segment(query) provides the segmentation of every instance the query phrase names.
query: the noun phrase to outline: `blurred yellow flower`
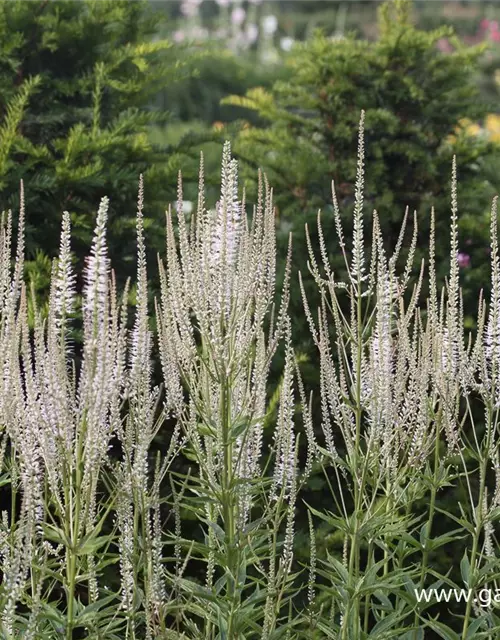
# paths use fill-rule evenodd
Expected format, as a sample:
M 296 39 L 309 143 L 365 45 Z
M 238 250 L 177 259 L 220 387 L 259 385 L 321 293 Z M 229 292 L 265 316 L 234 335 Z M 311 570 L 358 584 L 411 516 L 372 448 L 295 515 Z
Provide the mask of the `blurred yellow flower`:
M 461 134 L 465 134 L 467 136 L 475 136 L 479 134 L 481 130 L 481 128 L 478 124 L 473 122 L 468 118 L 464 118 L 460 120 L 455 128 L 455 133 L 458 135 L 452 135 L 448 136 L 447 141 L 450 144 L 454 144 L 457 140 L 457 136 Z
M 487 138 L 490 142 L 496 143 L 500 143 L 500 114 L 489 113 L 484 120 L 484 126 L 482 126 L 476 122 L 474 122 L 467 118 L 461 119 L 455 129 L 455 135 L 448 136 L 447 141 L 450 144 L 455 143 L 459 135 L 463 135 L 471 137 L 475 137 L 482 135 Z M 500 81 L 500 73 L 499 75 L 499 83 Z
M 466 135 L 473 136 L 477 135 L 481 132 L 481 128 L 479 124 L 472 122 L 469 118 L 464 118 L 459 121 L 459 125 L 456 129 L 457 133 L 463 130 Z
M 500 115 L 496 114 L 488 114 L 485 121 L 485 127 L 488 132 L 490 140 L 494 142 L 500 142 Z
M 213 123 L 213 129 L 217 131 L 222 131 L 220 130 L 224 129 L 224 123 L 220 121 L 217 121 Z

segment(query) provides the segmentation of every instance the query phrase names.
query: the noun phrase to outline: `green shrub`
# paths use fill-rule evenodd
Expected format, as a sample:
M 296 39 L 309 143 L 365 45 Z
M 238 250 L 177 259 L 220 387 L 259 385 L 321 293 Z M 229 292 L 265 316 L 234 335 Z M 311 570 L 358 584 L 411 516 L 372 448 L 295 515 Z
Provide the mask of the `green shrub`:
M 24 178 L 26 203 L 29 216 L 26 222 L 26 240 L 29 259 L 41 248 L 52 258 L 56 254 L 59 222 L 62 211 L 67 210 L 71 215 L 75 253 L 81 259 L 92 235 L 92 207 L 106 193 L 111 199 L 109 224 L 114 233 L 110 250 L 122 278 L 132 274 L 134 246 L 129 242 L 136 212 L 131 207 L 139 174 L 143 174 L 148 197 L 147 225 L 152 225 L 153 238 L 160 236 L 164 221 L 164 203 L 175 198 L 175 183 L 181 155 L 178 145 L 159 144 L 148 136 L 151 125 L 164 125 L 172 120 L 171 113 L 150 106 L 159 90 L 191 73 L 192 60 L 166 39 L 154 39 L 162 15 L 152 12 L 146 0 L 84 0 L 77 2 L 68 0 L 24 2 L 20 0 L 1 0 L 0 8 L 0 107 L 2 146 L 0 157 L 0 204 L 6 209 L 18 206 L 17 196 L 20 178 Z M 185 137 L 183 151 L 190 150 Z

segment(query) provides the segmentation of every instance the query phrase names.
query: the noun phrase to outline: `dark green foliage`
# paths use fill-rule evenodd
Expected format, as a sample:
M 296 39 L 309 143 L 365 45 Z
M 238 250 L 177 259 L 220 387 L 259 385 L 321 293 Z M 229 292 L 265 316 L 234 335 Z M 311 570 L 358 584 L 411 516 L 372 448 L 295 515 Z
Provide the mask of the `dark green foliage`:
M 209 125 L 217 121 L 226 123 L 241 117 L 241 109 L 221 104 L 221 99 L 233 92 L 243 92 L 257 84 L 270 87 L 276 80 L 287 78 L 290 72 L 281 65 L 263 66 L 254 52 L 250 52 L 245 56 L 234 55 L 231 51 L 214 45 L 205 44 L 203 54 L 197 61 L 195 73 L 184 81 L 174 87 L 169 87 L 164 90 L 158 100 L 165 108 L 169 108 L 182 122 L 203 121 Z M 248 115 L 251 121 L 258 122 L 258 116 L 249 110 Z
M 298 263 L 305 264 L 305 244 L 304 223 L 308 223 L 314 244 L 317 211 L 321 207 L 325 219 L 331 219 L 332 206 L 330 180 L 334 180 L 341 213 L 347 221 L 352 210 L 356 165 L 356 138 L 361 109 L 366 111 L 365 136 L 366 161 L 365 212 L 369 217 L 374 208 L 378 210 L 388 247 L 394 247 L 406 206 L 409 206 L 411 229 L 413 210 L 418 212 L 419 246 L 426 247 L 428 242 L 431 205 L 436 209 L 438 248 L 438 268 L 441 273 L 449 260 L 448 223 L 450 210 L 449 195 L 452 156 L 456 153 L 460 186 L 459 197 L 463 225 L 472 230 L 474 237 L 468 236 L 481 255 L 487 245 L 487 223 L 485 217 L 492 194 L 491 185 L 481 182 L 482 167 L 493 151 L 492 145 L 460 135 L 452 144 L 449 139 L 461 118 L 481 119 L 489 106 L 480 100 L 471 76 L 479 63 L 483 47 L 466 48 L 454 35 L 450 27 L 442 27 L 431 32 L 420 31 L 412 25 L 410 13 L 411 5 L 407 0 L 395 0 L 379 8 L 379 39 L 374 42 L 355 39 L 352 34 L 341 40 L 331 40 L 318 31 L 310 42 L 297 45 L 289 59 L 292 76 L 288 82 L 276 82 L 271 91 L 252 89 L 243 97 L 232 96 L 224 102 L 255 110 L 266 121 L 266 126 L 249 128 L 240 133 L 234 146 L 236 153 L 253 169 L 246 174 L 249 193 L 255 188 L 251 176 L 256 165 L 262 166 L 275 190 L 279 217 L 283 231 L 294 231 L 294 255 Z M 297 335 L 300 339 L 306 332 L 297 285 L 293 301 Z M 448 36 L 456 50 L 450 54 L 441 54 L 435 43 Z M 327 249 L 336 247 L 333 224 L 325 225 Z M 465 298 L 475 309 L 476 291 L 466 286 Z M 472 284 L 484 279 L 482 271 Z M 471 265 L 477 266 L 480 254 Z
M 111 204 L 112 257 L 121 277 L 130 274 L 134 252 L 133 229 L 139 174 L 143 172 L 148 203 L 148 224 L 163 228 L 163 213 L 167 203 L 175 198 L 176 175 L 180 165 L 179 147 L 154 144 L 147 135 L 152 123 L 165 124 L 171 117 L 168 112 L 148 106 L 159 90 L 191 72 L 189 63 L 169 41 L 154 38 L 161 15 L 151 13 L 147 2 L 123 0 L 41 1 L 31 2 L 0 0 L 0 113 L 4 118 L 0 134 L 2 142 L 0 157 L 0 207 L 17 208 L 20 178 L 24 180 L 27 212 L 27 247 L 30 258 L 40 246 L 51 257 L 56 254 L 62 210 L 71 212 L 75 253 L 80 257 L 90 238 L 96 204 L 103 195 L 109 196 Z M 150 233 L 156 251 L 160 245 L 153 240 L 161 234 Z
M 151 134 L 158 140 L 178 145 L 188 132 L 199 138 L 204 135 L 214 140 L 187 150 L 182 162 L 182 170 L 185 200 L 196 202 L 199 164 L 199 152 L 203 151 L 208 203 L 214 203 L 219 190 L 220 174 L 221 142 L 238 131 L 242 112 L 241 108 L 220 104 L 222 98 L 230 93 L 243 93 L 256 84 L 270 88 L 276 80 L 287 78 L 290 72 L 284 65 L 261 65 L 255 52 L 249 52 L 244 57 L 236 55 L 219 44 L 205 43 L 201 53 L 195 45 L 188 45 L 189 55 L 195 59 L 195 69 L 193 74 L 172 86 L 167 87 L 157 96 L 156 103 L 162 108 L 169 108 L 176 122 L 165 127 L 155 127 Z M 258 124 L 262 121 L 255 112 L 249 110 L 244 114 L 253 124 Z

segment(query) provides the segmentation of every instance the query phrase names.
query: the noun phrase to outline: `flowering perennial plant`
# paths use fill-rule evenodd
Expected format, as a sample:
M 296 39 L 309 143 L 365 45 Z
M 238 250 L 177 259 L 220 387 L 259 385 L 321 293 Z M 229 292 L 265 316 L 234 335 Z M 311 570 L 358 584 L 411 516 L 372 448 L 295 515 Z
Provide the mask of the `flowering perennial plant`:
M 337 596 L 338 615 L 329 621 L 337 638 L 387 637 L 424 638 L 424 629 L 432 629 L 444 638 L 495 637 L 500 620 L 492 609 L 471 621 L 472 598 L 466 607 L 458 634 L 430 615 L 408 595 L 425 586 L 430 577 L 455 585 L 430 564 L 430 553 L 453 540 L 453 533 L 432 538 L 438 491 L 458 478 L 466 484 L 469 504 L 461 504 L 458 515 L 439 509 L 441 514 L 461 525 L 460 533 L 471 538 L 461 562 L 461 577 L 470 588 L 482 588 L 493 579 L 498 563 L 494 541 L 494 522 L 497 518 L 499 436 L 495 354 L 499 278 L 496 198 L 491 215 L 492 295 L 488 312 L 485 301 L 480 298 L 476 341 L 466 340 L 459 280 L 457 174 L 455 158 L 452 166 L 450 238 L 450 274 L 445 288 L 438 294 L 435 267 L 435 215 L 432 209 L 428 272 L 429 294 L 424 308 L 420 301 L 426 266 L 423 262 L 409 290 L 418 231 L 416 217 L 406 265 L 399 276 L 396 267 L 408 218 L 407 210 L 393 256 L 386 258 L 379 216 L 374 210 L 370 265 L 365 264 L 363 234 L 363 113 L 361 117 L 351 257 L 349 261 L 333 185 L 334 219 L 339 245 L 345 259 L 348 281 L 338 283 L 329 265 L 319 215 L 318 228 L 323 275 L 309 240 L 310 270 L 323 296 L 316 323 L 304 295 L 304 305 L 320 360 L 320 389 L 325 447 L 322 451 L 325 470 L 332 470 L 337 482 L 331 485 L 333 513 L 313 512 L 343 534 L 343 562 L 329 555 L 322 573 Z M 485 427 L 477 425 L 472 407 L 477 401 L 485 407 Z M 428 497 L 429 510 L 417 517 L 417 502 Z M 347 294 L 348 304 L 343 304 L 342 293 Z M 317 627 L 325 631 L 320 618 Z
M 319 260 L 308 231 L 309 275 L 301 275 L 304 309 L 318 355 L 320 422 L 315 424 L 302 380 L 288 313 L 292 245 L 290 238 L 283 290 L 275 301 L 276 243 L 272 188 L 260 173 L 257 203 L 249 214 L 229 142 L 223 147 L 220 197 L 212 210 L 205 203 L 202 157 L 198 203 L 189 216 L 184 207 L 181 175 L 176 206 L 166 212 L 166 255 L 158 261 L 161 294 L 150 311 L 144 226 L 144 188 L 140 178 L 137 214 L 136 306 L 133 320 L 128 320 L 129 284 L 119 296 L 107 253 L 107 197 L 99 205 L 92 245 L 80 292 L 72 265 L 70 215 L 63 212 L 59 257 L 53 264 L 48 317 L 31 301 L 23 277 L 24 192 L 22 183 L 15 265 L 11 265 L 13 217 L 10 211 L 0 219 L 0 488 L 2 499 L 0 526 L 0 638 L 266 640 L 396 638 L 419 640 L 434 632 L 441 638 L 491 638 L 499 635 L 500 621 L 494 603 L 478 606 L 472 598 L 458 604 L 460 616 L 450 622 L 431 598 L 416 598 L 423 590 L 456 589 L 460 579 L 471 593 L 495 588 L 499 569 L 496 529 L 500 515 L 500 268 L 496 198 L 491 211 L 491 300 L 479 299 L 475 336 L 465 336 L 460 281 L 457 166 L 452 165 L 449 278 L 440 292 L 435 265 L 435 213 L 432 209 L 429 260 L 413 269 L 419 234 L 415 215 L 406 262 L 399 261 L 410 216 L 406 210 L 400 236 L 390 255 L 384 243 L 382 216 L 373 211 L 371 243 L 367 243 L 364 206 L 364 113 L 360 125 L 352 246 L 345 239 L 333 184 L 334 224 L 347 276 L 342 283 L 331 268 L 318 213 Z M 300 500 L 306 483 L 322 472 L 329 490 L 319 507 Z M 439 568 L 435 557 L 440 550 L 461 552 L 460 575 Z M 269 370 L 277 351 L 284 357 L 279 389 L 270 397 Z M 310 275 L 322 295 L 318 310 L 310 310 L 303 281 Z M 71 339 L 81 306 L 83 353 L 75 355 Z M 309 560 L 305 565 L 296 558 L 297 543 L 309 539 Z M 441 504 L 443 491 L 456 491 L 458 508 Z M 157 384 L 152 366 L 158 353 L 162 382 Z
M 295 364 L 290 341 L 290 323 L 286 314 L 289 292 L 286 278 L 280 307 L 275 317 L 268 318 L 274 298 L 275 274 L 275 226 L 271 190 L 265 181 L 261 184 L 259 199 L 250 224 L 245 213 L 245 196 L 239 197 L 236 161 L 231 158 L 230 147 L 227 142 L 223 149 L 220 199 L 214 212 L 206 210 L 203 192 L 203 163 L 200 168 L 200 186 L 197 210 L 189 230 L 182 206 L 182 186 L 179 182 L 177 217 L 179 237 L 176 243 L 172 211 L 167 213 L 167 248 L 165 265 L 160 262 L 161 300 L 157 305 L 156 315 L 159 327 L 159 345 L 167 395 L 166 408 L 181 425 L 185 451 L 200 469 L 196 479 L 178 476 L 174 479 L 175 491 L 206 526 L 205 541 L 192 550 L 189 542 L 176 537 L 175 543 L 195 555 L 201 554 L 207 563 L 205 582 L 207 594 L 200 590 L 194 604 L 190 590 L 181 615 L 199 614 L 200 600 L 205 600 L 203 614 L 207 622 L 206 638 L 220 625 L 220 602 L 213 603 L 211 594 L 215 588 L 226 608 L 227 637 L 244 637 L 248 632 L 250 610 L 261 609 L 252 616 L 262 617 L 262 638 L 272 637 L 291 570 L 294 514 L 298 472 L 293 421 L 294 409 L 293 381 Z M 271 488 L 263 495 L 263 432 L 266 415 L 266 383 L 272 358 L 281 339 L 285 341 L 286 358 L 274 446 L 275 468 Z M 179 599 L 183 597 L 180 561 L 175 581 Z M 273 556 L 265 563 L 259 548 L 266 541 Z M 283 519 L 285 537 L 282 551 L 278 551 L 278 535 Z M 290 268 L 290 249 L 287 262 L 287 274 Z M 199 495 L 205 496 L 206 501 L 200 504 Z

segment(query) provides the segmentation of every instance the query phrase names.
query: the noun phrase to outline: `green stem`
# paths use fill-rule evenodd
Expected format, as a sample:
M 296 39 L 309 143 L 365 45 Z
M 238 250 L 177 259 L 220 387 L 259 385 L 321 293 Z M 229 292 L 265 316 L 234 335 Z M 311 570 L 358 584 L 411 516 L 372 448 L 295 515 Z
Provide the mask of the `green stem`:
M 72 471 L 70 468 L 70 485 L 69 494 L 70 506 L 69 533 L 68 537 L 70 544 L 66 551 L 67 557 L 67 596 L 68 600 L 66 632 L 66 640 L 72 640 L 73 636 L 74 622 L 75 613 L 74 608 L 75 594 L 77 578 L 77 551 L 79 535 L 81 500 L 80 502 L 81 484 L 82 480 L 81 473 L 82 437 L 78 437 L 74 475 L 74 480 Z
M 471 578 L 473 577 L 475 573 L 474 566 L 476 559 L 479 541 L 479 534 L 481 529 L 480 522 L 478 522 L 474 533 L 472 550 L 471 553 L 470 574 Z M 469 597 L 467 602 L 462 635 L 462 640 L 466 640 L 470 620 L 471 610 L 473 598 Z M 475 580 L 471 579 L 470 582 L 469 588 L 472 589 L 475 582 Z M 480 498 L 482 495 L 482 490 L 480 490 Z
M 369 616 L 370 610 L 370 598 L 368 593 L 365 598 L 364 611 L 364 623 L 363 627 L 365 635 L 368 635 Z M 373 543 L 370 539 L 368 546 L 368 558 L 367 571 L 371 568 L 373 561 Z
M 385 510 L 385 514 L 387 518 L 392 520 L 393 506 L 393 502 L 391 498 L 393 492 L 391 488 L 390 481 L 386 475 L 386 486 L 385 490 L 386 496 Z M 388 576 L 389 572 L 389 535 L 386 535 L 384 541 L 384 552 L 383 575 L 385 579 Z M 381 613 L 381 617 L 384 618 L 387 612 L 383 611 Z
M 230 603 L 227 633 L 228 640 L 233 640 L 234 610 L 236 591 L 237 561 L 235 543 L 236 536 L 235 531 L 235 523 L 233 487 L 233 447 L 230 429 L 230 401 L 228 381 L 224 380 L 221 387 L 221 408 L 224 468 L 222 478 L 223 513 L 226 542 L 226 564 L 228 573 L 226 590 Z
M 356 426 L 353 461 L 354 471 L 354 528 L 351 539 L 348 574 L 351 590 L 357 582 L 359 569 L 359 517 L 361 510 L 365 469 L 363 469 L 361 485 L 358 481 L 359 452 L 361 437 L 361 420 L 362 416 L 361 395 L 361 374 L 362 352 L 362 331 L 363 327 L 361 293 L 361 281 L 358 281 L 357 302 L 357 357 L 355 411 Z M 357 595 L 353 602 L 349 599 L 342 627 L 342 640 L 348 640 L 348 626 L 353 605 L 355 610 L 354 621 L 355 619 L 356 635 L 360 632 L 359 625 L 360 603 Z
M 430 549 L 429 544 L 432 528 L 435 511 L 435 506 L 437 491 L 437 477 L 439 465 L 440 433 L 440 428 L 442 413 L 442 405 L 440 404 L 436 422 L 434 450 L 433 473 L 433 483 L 432 481 L 428 521 L 427 519 L 424 546 L 419 584 L 420 592 L 424 587 Z M 419 608 L 415 610 L 414 624 L 415 628 L 414 639 L 417 640 L 417 629 Z
M 482 514 L 488 464 L 488 453 L 490 449 L 491 438 L 493 427 L 492 407 L 490 402 L 488 406 L 488 417 L 486 443 L 485 452 L 481 461 L 478 503 L 476 508 L 475 525 L 470 561 L 470 572 L 468 588 L 472 591 L 475 587 L 476 579 L 476 560 L 478 553 L 480 535 L 483 527 L 483 518 Z M 467 602 L 461 639 L 466 640 L 470 621 L 473 598 L 469 597 Z

